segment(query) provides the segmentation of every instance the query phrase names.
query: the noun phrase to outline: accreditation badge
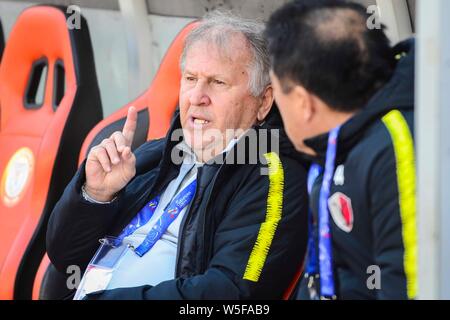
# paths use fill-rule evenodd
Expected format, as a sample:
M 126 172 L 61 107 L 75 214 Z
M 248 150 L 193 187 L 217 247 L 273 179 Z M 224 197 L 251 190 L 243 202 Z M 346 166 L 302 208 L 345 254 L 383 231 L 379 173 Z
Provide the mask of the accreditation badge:
M 126 252 L 131 249 L 131 245 L 123 241 L 118 243 L 117 238 L 112 237 L 108 237 L 100 240 L 101 245 L 86 269 L 80 284 L 75 295 L 74 300 L 83 300 L 88 294 L 100 291 L 107 290 L 115 271 Z

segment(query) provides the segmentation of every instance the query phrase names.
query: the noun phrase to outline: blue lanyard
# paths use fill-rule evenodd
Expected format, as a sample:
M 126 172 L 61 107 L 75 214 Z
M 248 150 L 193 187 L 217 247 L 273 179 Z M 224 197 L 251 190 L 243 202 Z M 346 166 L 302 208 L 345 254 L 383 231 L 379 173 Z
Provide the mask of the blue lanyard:
M 141 257 L 148 252 L 161 237 L 173 221 L 177 218 L 179 214 L 192 200 L 195 194 L 196 188 L 196 180 L 194 180 L 177 195 L 166 208 L 161 216 L 149 232 L 143 242 L 134 250 L 137 255 Z M 147 223 L 152 217 L 158 206 L 160 200 L 160 196 L 157 196 L 145 205 L 122 232 L 116 241 L 119 245 L 127 235 L 128 236 Z
M 317 254 L 316 249 L 315 240 L 317 236 L 316 232 L 316 228 L 314 226 L 314 218 L 310 207 L 308 213 L 308 227 L 309 233 L 308 231 L 309 236 L 308 241 L 308 263 L 306 268 L 306 272 L 307 276 L 317 274 L 318 270 L 317 261 Z M 315 181 L 322 172 L 322 167 L 319 165 L 314 163 L 311 166 L 309 171 L 307 184 L 309 196 L 312 194 L 312 189 Z
M 332 254 L 331 237 L 331 231 L 329 218 L 328 201 L 330 195 L 331 185 L 331 181 L 334 173 L 337 147 L 337 140 L 340 128 L 340 126 L 329 132 L 324 175 L 320 191 L 318 211 L 318 229 L 319 233 L 318 238 L 319 255 L 318 259 L 319 265 L 317 268 L 317 256 L 315 244 L 315 229 L 313 223 L 313 219 L 311 209 L 309 215 L 309 224 L 308 257 L 308 262 L 306 272 L 308 275 L 315 274 L 319 271 L 320 279 L 320 289 L 321 297 L 334 298 L 335 294 Z M 319 165 L 313 164 L 310 169 L 308 176 L 308 191 L 311 196 L 313 183 L 319 175 L 322 169 Z

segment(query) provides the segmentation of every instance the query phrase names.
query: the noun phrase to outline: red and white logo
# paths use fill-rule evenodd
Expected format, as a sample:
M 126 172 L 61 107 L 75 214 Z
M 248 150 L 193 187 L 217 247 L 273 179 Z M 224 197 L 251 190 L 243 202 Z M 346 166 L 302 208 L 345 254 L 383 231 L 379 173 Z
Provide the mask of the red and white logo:
M 351 232 L 353 228 L 354 217 L 352 208 L 351 199 L 344 194 L 340 192 L 335 192 L 328 200 L 328 204 L 331 215 L 336 225 L 342 230 L 347 233 Z

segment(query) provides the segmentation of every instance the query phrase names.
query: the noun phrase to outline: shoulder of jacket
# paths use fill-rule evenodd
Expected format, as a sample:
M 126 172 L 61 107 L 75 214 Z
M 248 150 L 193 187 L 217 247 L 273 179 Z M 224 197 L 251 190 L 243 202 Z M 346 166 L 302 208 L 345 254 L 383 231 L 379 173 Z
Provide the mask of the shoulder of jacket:
M 412 126 L 413 116 L 413 112 L 400 112 L 392 116 L 390 121 L 390 117 L 386 117 L 389 113 L 377 119 L 369 126 L 360 140 L 351 150 L 347 159 L 364 159 L 365 162 L 371 162 L 379 158 L 381 154 L 388 152 L 393 154 L 391 155 L 395 157 L 394 143 L 399 134 L 406 135 L 413 140 L 413 130 Z M 397 123 L 399 120 L 401 123 Z

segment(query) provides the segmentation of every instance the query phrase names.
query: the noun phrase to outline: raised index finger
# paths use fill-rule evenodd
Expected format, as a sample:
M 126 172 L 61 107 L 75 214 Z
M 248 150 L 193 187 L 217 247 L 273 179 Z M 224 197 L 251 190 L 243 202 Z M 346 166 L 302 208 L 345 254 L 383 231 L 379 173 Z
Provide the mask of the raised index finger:
M 127 118 L 123 128 L 122 132 L 126 140 L 126 142 L 127 146 L 131 146 L 134 136 L 136 130 L 137 122 L 137 112 L 135 107 L 131 106 L 128 110 Z

